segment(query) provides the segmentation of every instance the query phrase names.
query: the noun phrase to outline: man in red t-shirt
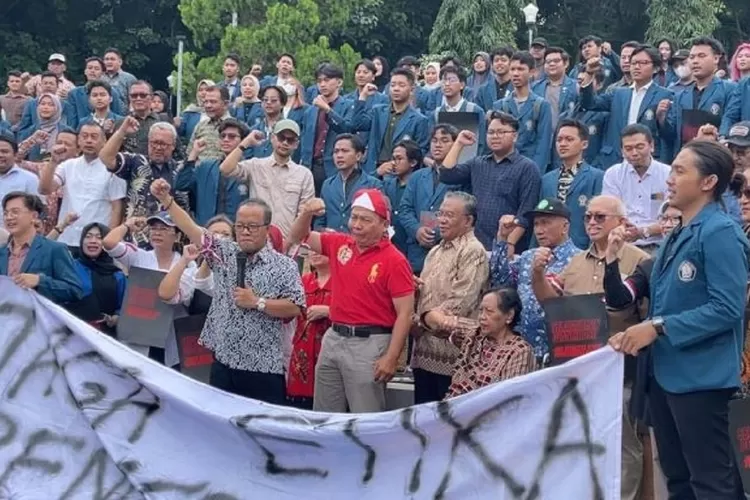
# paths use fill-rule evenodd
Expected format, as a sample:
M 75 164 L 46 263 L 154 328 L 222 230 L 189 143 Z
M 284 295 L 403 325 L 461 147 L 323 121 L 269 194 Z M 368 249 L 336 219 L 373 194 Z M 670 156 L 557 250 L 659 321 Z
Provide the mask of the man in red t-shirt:
M 310 232 L 312 218 L 325 213 L 325 203 L 319 198 L 310 199 L 303 207 L 301 214 L 292 226 L 288 244 L 294 244 L 305 240 L 312 250 L 329 257 L 331 273 L 331 294 L 330 317 L 332 325 L 325 335 L 315 373 L 314 410 L 326 412 L 376 412 L 385 410 L 385 385 L 393 377 L 411 325 L 411 317 L 414 306 L 414 286 L 411 268 L 407 260 L 391 242 L 388 235 L 391 213 L 386 197 L 378 189 L 360 189 L 353 198 L 351 216 L 348 224 L 351 234 L 332 232 Z

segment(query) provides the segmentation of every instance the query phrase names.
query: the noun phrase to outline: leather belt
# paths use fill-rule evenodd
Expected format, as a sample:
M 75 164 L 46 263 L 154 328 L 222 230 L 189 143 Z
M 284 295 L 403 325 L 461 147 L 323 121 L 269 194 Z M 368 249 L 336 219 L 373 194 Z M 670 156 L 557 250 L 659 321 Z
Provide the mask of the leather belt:
M 367 338 L 372 335 L 380 335 L 391 334 L 393 328 L 389 328 L 381 326 L 354 326 L 334 323 L 331 327 L 337 334 L 343 337 L 350 337 Z

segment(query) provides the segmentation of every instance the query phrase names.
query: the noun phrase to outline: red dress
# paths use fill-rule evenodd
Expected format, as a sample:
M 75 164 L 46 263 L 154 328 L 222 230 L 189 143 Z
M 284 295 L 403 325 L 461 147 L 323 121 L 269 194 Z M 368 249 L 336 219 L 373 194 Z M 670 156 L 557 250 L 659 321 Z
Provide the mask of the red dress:
M 292 342 L 292 349 L 287 386 L 287 396 L 291 398 L 312 398 L 314 391 L 314 378 L 315 368 L 321 348 L 323 335 L 330 326 L 330 320 L 327 318 L 314 321 L 308 321 L 304 310 L 297 320 L 296 330 Z M 314 273 L 308 273 L 302 276 L 303 285 L 306 297 L 306 306 L 322 305 L 329 306 L 331 300 L 330 279 L 321 287 L 318 282 L 317 277 Z

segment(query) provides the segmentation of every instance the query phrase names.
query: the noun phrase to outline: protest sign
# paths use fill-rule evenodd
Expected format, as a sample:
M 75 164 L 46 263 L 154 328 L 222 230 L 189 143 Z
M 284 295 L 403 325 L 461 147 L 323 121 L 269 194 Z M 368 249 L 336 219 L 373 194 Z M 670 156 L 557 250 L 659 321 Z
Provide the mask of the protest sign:
M 210 375 L 211 366 L 214 360 L 213 353 L 208 349 L 198 343 L 206 318 L 206 314 L 200 315 L 192 315 L 174 320 L 174 327 L 180 363 L 180 368 L 182 373 L 194 379 L 204 383 L 208 383 Z
M 225 393 L 158 364 L 97 331 L 34 292 L 22 290 L 5 277 L 0 278 L 0 322 L 3 326 L 0 352 L 0 498 L 63 500 L 115 498 L 121 500 L 249 499 L 298 500 L 302 498 L 333 500 L 425 499 L 498 500 L 533 498 L 620 500 L 620 469 L 623 357 L 608 347 L 564 364 L 486 387 L 453 399 L 380 413 L 356 414 L 328 414 L 275 406 Z
M 453 125 L 460 131 L 466 130 L 471 132 L 476 135 L 479 129 L 479 120 L 482 118 L 477 113 L 471 112 L 457 112 L 438 112 L 438 123 L 445 123 Z M 478 140 L 471 145 L 463 148 L 458 159 L 458 163 L 464 163 L 477 156 L 478 152 Z
M 584 354 L 594 351 L 605 345 L 608 339 L 608 318 L 602 294 L 563 296 L 543 301 L 541 305 L 544 311 L 550 347 L 550 365 L 559 365 Z
M 721 116 L 706 111 L 694 109 L 684 109 L 682 112 L 682 120 L 681 139 L 683 145 L 694 139 L 697 135 L 701 126 L 708 124 L 713 125 L 719 130 L 721 123 Z
M 143 346 L 149 346 L 163 348 L 174 317 L 174 310 L 172 306 L 162 301 L 157 294 L 158 287 L 165 275 L 164 272 L 135 267 L 129 269 L 128 284 L 117 328 L 118 337 L 121 341 Z

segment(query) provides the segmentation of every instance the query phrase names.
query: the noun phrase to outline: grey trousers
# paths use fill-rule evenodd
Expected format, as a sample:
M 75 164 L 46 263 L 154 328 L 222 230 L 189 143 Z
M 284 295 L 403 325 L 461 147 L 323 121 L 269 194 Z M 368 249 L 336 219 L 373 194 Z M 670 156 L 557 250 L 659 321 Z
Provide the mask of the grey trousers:
M 361 413 L 385 411 L 386 407 L 385 392 L 386 384 L 374 382 L 374 366 L 376 361 L 385 354 L 392 335 L 373 335 L 367 338 L 343 337 L 329 328 L 324 336 L 315 374 L 313 411 L 345 413 L 347 409 L 353 413 Z
M 643 446 L 638 435 L 635 422 L 629 414 L 628 410 L 632 391 L 630 384 L 625 384 L 623 392 L 622 444 L 621 447 L 622 458 L 621 467 L 621 500 L 637 500 L 641 483 L 643 472 Z

